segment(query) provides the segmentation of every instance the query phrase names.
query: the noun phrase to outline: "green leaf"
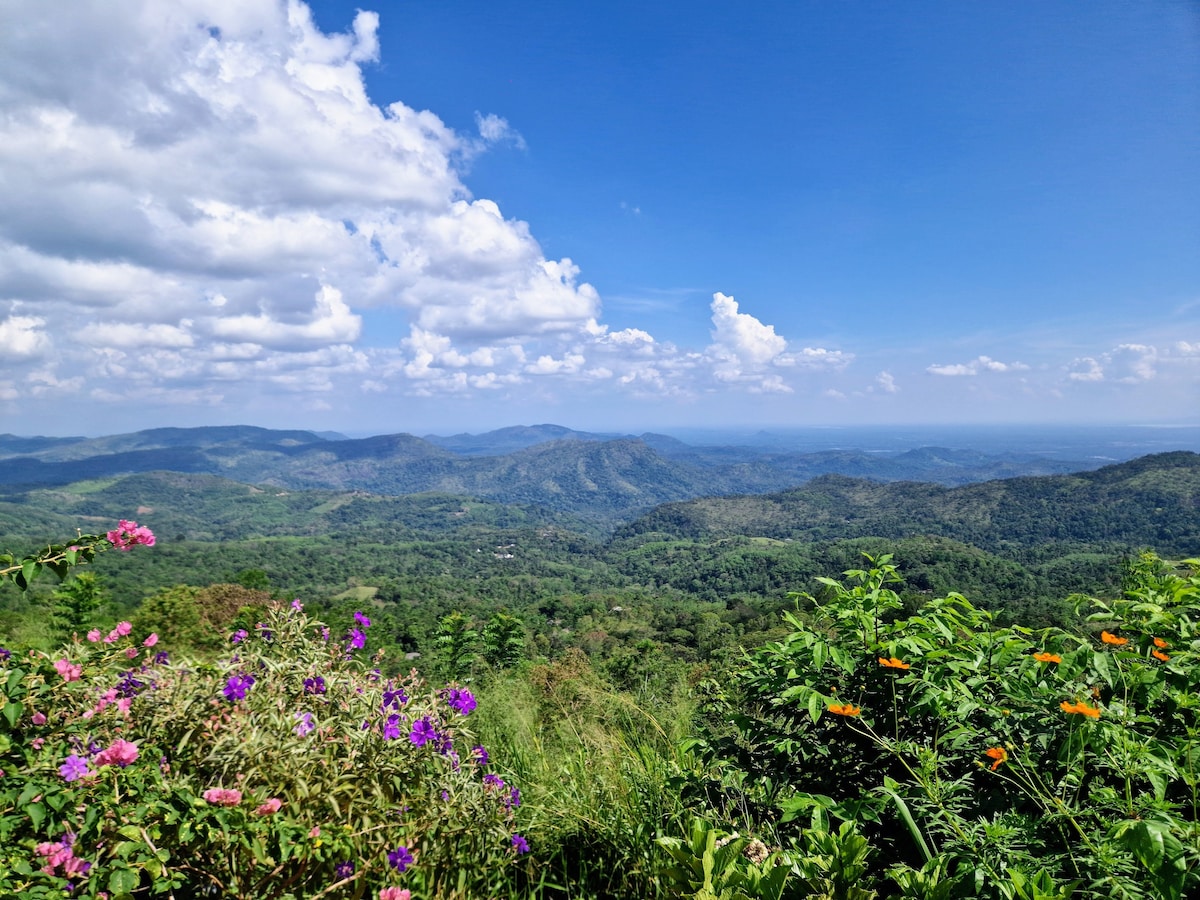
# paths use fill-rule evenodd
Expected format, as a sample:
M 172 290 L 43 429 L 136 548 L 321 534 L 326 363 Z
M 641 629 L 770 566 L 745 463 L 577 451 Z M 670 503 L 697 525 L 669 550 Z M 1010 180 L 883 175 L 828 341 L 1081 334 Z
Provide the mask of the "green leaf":
M 4 706 L 2 711 L 5 718 L 8 721 L 10 728 L 15 729 L 17 722 L 22 714 L 24 709 L 23 704 L 11 701 Z
M 130 868 L 120 868 L 112 871 L 108 881 L 108 890 L 114 894 L 123 895 L 131 894 L 137 887 L 139 880 L 138 874 Z

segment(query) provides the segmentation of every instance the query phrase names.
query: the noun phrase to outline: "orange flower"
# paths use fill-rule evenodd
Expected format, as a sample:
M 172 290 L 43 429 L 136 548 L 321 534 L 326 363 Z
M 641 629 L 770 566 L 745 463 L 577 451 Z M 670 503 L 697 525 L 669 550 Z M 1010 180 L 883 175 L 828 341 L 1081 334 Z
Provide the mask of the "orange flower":
M 1115 646 L 1122 646 L 1128 643 L 1128 639 L 1115 636 L 1107 631 L 1103 631 L 1101 635 L 1101 639 L 1103 643 Z
M 1072 704 L 1064 701 L 1059 704 L 1065 713 L 1078 714 L 1093 718 L 1099 718 L 1100 714 L 1100 710 L 1089 706 L 1081 701 Z
M 1001 764 L 1007 761 L 1008 757 L 1007 751 L 1002 747 L 998 746 L 988 749 L 984 755 L 994 760 L 990 768 L 994 772 Z
M 906 670 L 911 668 L 911 666 L 897 658 L 893 657 L 888 659 L 879 658 L 879 664 L 884 667 Z
M 1158 637 L 1154 637 L 1153 642 L 1154 646 L 1160 649 L 1164 649 L 1169 648 L 1170 644 L 1163 639 Z
M 827 708 L 830 713 L 839 715 L 852 717 L 859 716 L 861 712 L 861 707 L 855 706 L 851 704 L 833 704 Z
M 1151 655 L 1155 658 L 1159 660 L 1164 662 L 1169 661 L 1170 657 L 1168 654 L 1164 653 L 1156 649 L 1151 651 Z
M 1062 659 L 1060 655 L 1048 652 L 1037 652 L 1033 654 L 1033 658 L 1039 662 L 1048 663 L 1061 663 Z

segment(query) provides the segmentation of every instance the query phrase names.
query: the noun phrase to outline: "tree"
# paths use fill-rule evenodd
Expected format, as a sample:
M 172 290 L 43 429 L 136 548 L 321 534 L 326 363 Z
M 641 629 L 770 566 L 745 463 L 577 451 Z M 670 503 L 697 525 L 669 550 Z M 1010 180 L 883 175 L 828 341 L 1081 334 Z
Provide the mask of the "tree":
M 62 641 L 69 640 L 73 634 L 83 632 L 95 625 L 95 614 L 108 603 L 110 596 L 99 577 L 94 572 L 84 571 L 76 574 L 73 579 L 63 583 L 51 596 L 55 603 L 51 616 L 51 628 L 55 638 Z

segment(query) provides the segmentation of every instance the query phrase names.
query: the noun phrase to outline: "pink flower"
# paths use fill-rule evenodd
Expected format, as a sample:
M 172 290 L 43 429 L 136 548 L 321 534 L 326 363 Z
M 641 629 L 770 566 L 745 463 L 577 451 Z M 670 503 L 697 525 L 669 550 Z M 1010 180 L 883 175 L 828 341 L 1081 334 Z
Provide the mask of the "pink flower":
M 138 526 L 137 522 L 126 520 L 120 520 L 117 528 L 110 531 L 106 534 L 108 540 L 117 550 L 126 551 L 137 545 L 153 546 L 157 540 L 150 529 L 144 526 Z
M 107 644 L 114 643 L 120 636 L 115 629 L 104 638 L 103 642 Z
M 123 716 L 128 717 L 132 702 L 132 698 L 121 698 L 116 701 L 116 706 Z
M 202 796 L 204 800 L 215 805 L 230 806 L 237 806 L 242 801 L 242 792 L 235 789 L 213 788 L 204 792 Z
M 319 826 L 313 826 L 308 835 L 311 838 L 316 838 L 320 836 L 321 832 Z
M 391 886 L 380 889 L 379 900 L 410 900 L 411 896 L 411 892 L 407 889 L 402 889 L 395 886 Z
M 94 762 L 97 767 L 109 765 L 116 765 L 123 768 L 133 763 L 138 757 L 138 749 L 136 745 L 122 739 L 117 739 L 106 749 L 100 752 L 96 757 Z
M 138 652 L 136 647 L 128 647 L 125 652 L 126 658 L 132 659 L 136 658 Z
M 152 647 L 156 645 L 158 641 L 158 637 L 156 633 L 151 633 L 143 642 L 143 646 L 148 647 Z
M 81 678 L 82 670 L 82 665 L 72 665 L 67 659 L 63 658 L 54 663 L 54 667 L 59 674 L 68 682 L 79 680 Z
M 41 749 L 45 741 L 45 737 L 39 737 L 34 739 L 31 743 L 34 750 L 36 751 Z
M 94 643 L 100 640 L 101 636 L 101 632 L 97 629 L 91 629 L 87 634 L 87 640 Z
M 39 726 L 46 724 L 47 718 L 42 712 L 33 712 L 31 719 L 33 724 Z
M 130 634 L 132 630 L 132 624 L 128 621 L 121 621 L 114 630 L 119 636 L 126 636 Z
M 264 816 L 274 814 L 282 807 L 282 801 L 277 798 L 270 798 L 257 807 L 255 811 L 255 815 Z

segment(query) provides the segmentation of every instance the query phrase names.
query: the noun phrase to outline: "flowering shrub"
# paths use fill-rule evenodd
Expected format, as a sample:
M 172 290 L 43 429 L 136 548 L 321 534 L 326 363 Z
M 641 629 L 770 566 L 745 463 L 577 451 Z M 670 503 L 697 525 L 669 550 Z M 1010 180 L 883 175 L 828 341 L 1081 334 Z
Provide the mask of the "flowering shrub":
M 994 628 L 988 615 L 957 594 L 934 600 L 908 618 L 891 586 L 899 581 L 888 557 L 870 561 L 870 568 L 848 572 L 849 586 L 827 578 L 807 620 L 789 614 L 793 633 L 752 653 L 728 684 L 711 687 L 723 716 L 715 718 L 707 741 L 696 744 L 722 778 L 723 800 L 712 812 L 776 837 L 786 848 L 810 845 L 830 818 L 862 833 L 875 857 L 892 865 L 859 883 L 884 888 L 886 873 L 905 897 L 1051 898 L 1056 897 L 1183 898 L 1200 892 L 1200 679 L 1200 560 L 1187 560 L 1176 573 L 1149 554 L 1132 567 L 1123 597 L 1113 602 L 1086 601 L 1086 630 Z
M 125 622 L 104 639 L 98 631 L 54 653 L 0 651 L 0 897 L 109 896 L 110 900 L 155 895 L 245 897 L 442 897 L 495 895 L 527 845 L 515 826 L 520 794 L 487 766 L 488 755 L 468 729 L 476 698 L 460 685 L 434 690 L 414 672 L 397 679 L 384 677 L 375 661 L 356 657 L 357 637 L 370 623 L 362 614 L 342 641 L 324 639 L 327 630 L 295 604 L 273 607 L 256 630 L 230 636 L 227 655 L 217 664 L 171 659 L 153 635 L 137 644 Z M 123 523 L 115 536 L 126 543 L 151 543 L 132 523 Z

